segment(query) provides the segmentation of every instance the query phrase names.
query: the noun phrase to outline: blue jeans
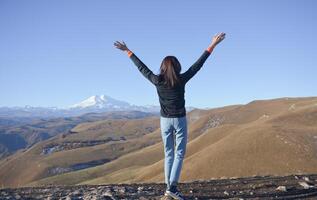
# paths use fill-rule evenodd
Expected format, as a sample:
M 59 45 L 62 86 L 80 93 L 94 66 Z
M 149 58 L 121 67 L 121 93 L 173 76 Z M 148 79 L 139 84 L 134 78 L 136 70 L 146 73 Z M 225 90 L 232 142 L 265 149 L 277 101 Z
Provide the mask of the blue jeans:
M 165 157 L 164 162 L 165 182 L 168 188 L 172 185 L 176 185 L 179 179 L 183 161 L 186 152 L 187 136 L 188 131 L 187 130 L 187 123 L 186 116 L 178 118 L 166 118 L 161 116 L 160 121 L 161 130 L 161 134 L 164 146 L 164 155 Z

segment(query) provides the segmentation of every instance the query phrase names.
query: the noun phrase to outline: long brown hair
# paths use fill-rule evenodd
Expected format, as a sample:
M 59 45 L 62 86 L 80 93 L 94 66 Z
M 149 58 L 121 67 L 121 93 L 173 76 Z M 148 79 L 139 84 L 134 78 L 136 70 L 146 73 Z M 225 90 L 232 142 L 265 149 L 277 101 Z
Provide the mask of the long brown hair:
M 174 56 L 166 56 L 162 61 L 160 68 L 160 74 L 164 79 L 166 83 L 169 87 L 172 87 L 178 84 L 179 84 L 180 80 L 179 79 L 179 75 L 181 71 L 181 65 L 177 58 Z

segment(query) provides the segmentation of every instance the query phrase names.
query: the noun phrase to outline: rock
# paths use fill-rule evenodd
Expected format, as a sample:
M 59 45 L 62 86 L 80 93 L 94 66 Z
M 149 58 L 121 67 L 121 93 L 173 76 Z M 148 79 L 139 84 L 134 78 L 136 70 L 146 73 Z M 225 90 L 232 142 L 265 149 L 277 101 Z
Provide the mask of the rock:
M 91 190 L 93 191 L 88 192 L 90 191 L 84 193 L 83 199 L 86 200 L 93 200 L 100 199 L 102 198 L 97 198 L 97 195 L 96 190 Z
M 279 186 L 275 189 L 279 191 L 286 192 L 287 190 L 285 186 Z
M 74 190 L 76 191 L 72 192 L 72 196 L 78 196 L 82 193 L 78 190 Z
M 249 199 L 263 199 L 264 196 L 267 199 L 284 199 L 287 197 L 294 199 L 306 199 L 307 196 L 310 199 L 317 199 L 316 189 L 316 182 L 317 174 L 310 175 L 306 174 L 306 179 L 302 176 L 297 175 L 299 179 L 296 179 L 295 176 L 275 177 L 268 176 L 252 178 L 224 179 L 220 180 L 200 181 L 189 182 L 180 184 L 180 189 L 188 199 L 234 199 L 238 200 Z M 124 199 L 128 200 L 137 199 L 151 199 L 156 200 L 161 199 L 168 200 L 172 198 L 164 197 L 165 185 L 161 183 L 141 184 L 126 184 L 92 185 L 56 186 L 51 185 L 40 187 L 12 188 L 8 188 L 0 189 L 0 199 L 43 199 L 47 200 L 51 199 L 90 200 L 109 200 Z
M 305 188 L 303 189 L 308 189 L 314 187 L 313 185 L 309 185 L 307 182 L 301 181 L 297 183 L 302 186 L 303 187 Z
M 102 195 L 103 196 L 107 197 L 105 196 L 109 197 L 112 197 L 113 196 L 111 192 L 109 191 L 105 191 L 107 192 L 103 192 Z
M 101 199 L 106 200 L 117 200 L 115 198 L 106 196 L 106 197 L 101 198 Z
M 143 192 L 141 191 L 145 188 L 141 186 L 137 188 L 138 192 Z
M 102 193 L 102 195 L 100 195 L 104 198 L 109 199 L 114 199 L 111 192 L 109 191 L 105 191 L 107 192 Z
M 173 200 L 173 198 L 169 196 L 163 196 L 159 199 L 162 200 Z
M 303 177 L 303 178 L 306 182 L 310 182 L 310 179 L 307 177 Z
M 118 192 L 123 193 L 127 192 L 126 191 L 125 187 L 120 187 L 122 188 L 119 188 Z

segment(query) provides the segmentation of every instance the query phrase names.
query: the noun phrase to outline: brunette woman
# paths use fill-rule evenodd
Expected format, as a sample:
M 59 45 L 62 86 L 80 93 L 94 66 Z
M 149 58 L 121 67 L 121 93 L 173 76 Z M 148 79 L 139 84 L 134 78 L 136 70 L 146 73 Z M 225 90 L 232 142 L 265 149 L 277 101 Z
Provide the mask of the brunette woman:
M 162 61 L 160 68 L 160 73 L 156 75 L 129 49 L 125 43 L 116 41 L 114 44 L 116 48 L 126 52 L 138 69 L 156 88 L 160 104 L 160 124 L 162 140 L 164 145 L 164 153 L 165 157 L 164 162 L 165 182 L 167 186 L 166 189 L 165 196 L 169 196 L 173 198 L 182 200 L 183 198 L 180 192 L 178 191 L 177 186 L 181 171 L 184 157 L 185 157 L 187 140 L 187 125 L 185 103 L 184 95 L 186 83 L 198 72 L 214 49 L 225 37 L 225 33 L 219 33 L 214 36 L 211 43 L 204 51 L 197 61 L 185 72 L 181 74 L 181 64 L 175 56 L 166 56 Z

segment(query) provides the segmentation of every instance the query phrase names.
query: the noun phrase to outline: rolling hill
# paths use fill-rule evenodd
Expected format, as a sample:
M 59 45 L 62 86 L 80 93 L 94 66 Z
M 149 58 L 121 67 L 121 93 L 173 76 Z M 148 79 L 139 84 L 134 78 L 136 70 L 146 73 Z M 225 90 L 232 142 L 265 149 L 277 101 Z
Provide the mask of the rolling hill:
M 38 142 L 46 140 L 57 135 L 64 134 L 68 134 L 70 130 L 78 124 L 85 122 L 92 122 L 100 120 L 111 119 L 135 119 L 150 116 L 154 116 L 154 113 L 148 113 L 137 111 L 112 111 L 114 112 L 96 113 L 89 113 L 74 117 L 43 118 L 33 117 L 16 117 L 12 116 L 8 117 L 0 117 L 0 159 L 4 158 L 20 149 L 29 148 Z
M 306 98 L 283 98 L 268 100 L 257 100 L 244 105 L 236 105 L 206 110 L 194 110 L 188 113 L 189 131 L 189 137 L 186 155 L 180 180 L 182 182 L 203 179 L 230 177 L 244 177 L 256 175 L 279 175 L 317 173 L 317 97 L 308 97 Z M 64 136 L 56 136 L 46 141 L 38 143 L 26 151 L 21 151 L 0 162 L 0 185 L 5 186 L 34 186 L 50 184 L 64 184 L 68 185 L 79 184 L 131 183 L 138 182 L 164 182 L 163 167 L 164 159 L 158 117 L 148 117 L 143 119 L 131 120 L 106 120 L 97 122 L 81 123 L 71 130 L 75 133 Z

